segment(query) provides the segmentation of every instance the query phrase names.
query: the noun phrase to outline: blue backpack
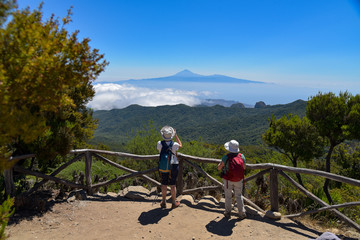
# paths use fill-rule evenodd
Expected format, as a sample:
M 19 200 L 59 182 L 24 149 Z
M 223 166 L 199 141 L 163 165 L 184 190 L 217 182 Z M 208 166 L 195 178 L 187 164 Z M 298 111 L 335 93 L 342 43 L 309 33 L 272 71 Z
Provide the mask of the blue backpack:
M 162 147 L 159 158 L 159 171 L 162 172 L 166 173 L 167 172 L 171 172 L 171 162 L 172 156 L 173 154 L 171 150 L 174 143 L 171 140 L 169 146 L 167 145 L 165 141 L 161 141 Z

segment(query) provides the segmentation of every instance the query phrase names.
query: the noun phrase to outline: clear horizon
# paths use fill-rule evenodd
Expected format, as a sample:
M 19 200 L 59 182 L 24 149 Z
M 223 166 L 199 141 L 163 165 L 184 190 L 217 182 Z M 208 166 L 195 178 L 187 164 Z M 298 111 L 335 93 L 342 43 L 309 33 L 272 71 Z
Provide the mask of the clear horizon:
M 248 104 L 254 104 L 254 99 L 271 104 L 284 104 L 300 99 L 306 100 L 320 91 L 338 93 L 346 90 L 355 95 L 360 93 L 360 0 L 350 0 L 290 1 L 284 0 L 270 1 L 266 0 L 248 1 L 239 0 L 219 1 L 210 0 L 188 1 L 147 1 L 143 0 L 123 1 L 107 1 L 102 4 L 97 1 L 73 0 L 53 1 L 45 0 L 43 5 L 44 19 L 48 18 L 53 14 L 60 19 L 66 15 L 68 9 L 73 6 L 72 22 L 67 29 L 71 32 L 79 30 L 79 38 L 91 38 L 90 46 L 105 54 L 105 59 L 111 63 L 94 83 L 98 91 L 103 83 L 132 79 L 155 78 L 169 76 L 186 69 L 198 74 L 207 75 L 219 74 L 242 79 L 272 83 L 275 88 L 262 89 L 238 87 L 238 91 L 246 92 L 241 98 L 237 96 L 233 85 L 182 86 L 172 83 L 149 87 L 138 85 L 113 84 L 114 89 L 103 86 L 113 93 L 111 102 L 124 100 L 129 103 L 143 102 L 148 98 L 153 105 L 162 101 L 152 101 L 155 97 L 177 103 L 193 102 L 205 97 L 238 101 Z M 18 0 L 19 7 L 23 8 L 29 5 L 32 10 L 40 4 L 41 0 Z M 141 101 L 131 95 L 138 92 L 145 96 Z M 165 97 L 169 92 L 172 98 Z

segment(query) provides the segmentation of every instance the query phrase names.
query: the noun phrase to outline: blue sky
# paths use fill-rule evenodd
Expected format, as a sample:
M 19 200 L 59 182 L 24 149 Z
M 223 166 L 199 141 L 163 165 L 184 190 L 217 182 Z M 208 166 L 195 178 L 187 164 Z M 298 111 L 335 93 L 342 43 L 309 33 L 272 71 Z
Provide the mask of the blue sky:
M 87 37 L 91 39 L 91 46 L 100 50 L 111 64 L 95 83 L 134 79 L 159 77 L 172 75 L 186 68 L 201 75 L 220 74 L 243 79 L 273 83 L 280 88 L 276 90 L 268 89 L 268 92 L 281 91 L 266 98 L 271 104 L 286 103 L 299 98 L 305 99 L 319 91 L 331 91 L 336 92 L 348 90 L 354 95 L 360 93 L 360 0 L 300 0 L 296 1 L 282 0 L 169 0 L 158 1 L 154 0 L 110 0 L 104 1 L 82 0 L 45 0 L 43 8 L 46 19 L 52 13 L 61 18 L 65 16 L 68 8 L 73 5 L 73 21 L 69 27 L 69 31 L 80 30 L 80 38 Z M 21 9 L 29 4 L 31 8 L 38 6 L 41 1 L 35 0 L 18 0 Z M 288 99 L 275 98 L 282 91 L 288 92 Z M 227 98 L 226 93 L 218 93 L 207 97 Z M 240 99 L 231 99 L 253 104 L 256 100 Z M 174 85 L 170 83 L 166 88 L 170 88 L 175 92 Z M 194 90 L 200 95 L 202 89 L 199 87 Z M 193 89 L 183 89 L 191 94 Z M 207 93 L 213 90 L 205 89 Z M 301 90 L 303 95 L 297 95 Z M 156 91 L 162 90 L 157 86 Z

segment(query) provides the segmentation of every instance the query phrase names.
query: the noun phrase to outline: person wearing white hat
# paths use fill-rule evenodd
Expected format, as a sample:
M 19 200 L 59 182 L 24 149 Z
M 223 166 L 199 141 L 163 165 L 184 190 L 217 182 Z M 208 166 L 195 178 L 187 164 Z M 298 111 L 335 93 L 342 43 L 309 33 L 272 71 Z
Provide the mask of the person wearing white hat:
M 239 144 L 236 140 L 232 140 L 225 143 L 224 146 L 228 153 L 222 157 L 221 161 L 218 165 L 218 170 L 222 170 L 222 177 L 224 180 L 225 206 L 225 210 L 224 214 L 226 218 L 231 218 L 232 200 L 232 190 L 234 190 L 238 211 L 238 216 L 240 220 L 246 217 L 246 215 L 242 193 L 242 189 L 244 181 L 244 172 L 246 167 L 246 163 L 245 156 L 239 152 Z
M 172 208 L 177 208 L 180 204 L 180 202 L 176 200 L 176 182 L 179 168 L 178 164 L 179 164 L 176 152 L 183 146 L 177 134 L 175 129 L 169 126 L 164 126 L 160 131 L 161 135 L 164 140 L 157 142 L 157 148 L 160 154 L 163 147 L 171 146 L 172 157 L 171 158 L 171 172 L 160 172 L 161 178 L 161 182 L 162 200 L 160 204 L 162 208 L 166 208 L 166 202 L 167 186 L 170 185 L 171 196 L 172 202 Z M 176 142 L 171 141 L 175 136 Z

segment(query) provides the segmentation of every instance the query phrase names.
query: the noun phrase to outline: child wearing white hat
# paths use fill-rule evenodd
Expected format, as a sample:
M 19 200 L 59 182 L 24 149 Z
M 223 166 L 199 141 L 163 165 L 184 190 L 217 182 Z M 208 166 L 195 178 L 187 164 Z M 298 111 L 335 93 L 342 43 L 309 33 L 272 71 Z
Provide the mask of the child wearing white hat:
M 170 185 L 171 196 L 172 202 L 172 208 L 177 208 L 180 204 L 180 202 L 176 200 L 176 182 L 179 168 L 179 164 L 176 152 L 183 146 L 177 134 L 175 129 L 169 126 L 164 126 L 160 131 L 161 135 L 164 140 L 157 142 L 157 148 L 160 154 L 163 147 L 171 146 L 172 157 L 171 158 L 171 172 L 160 172 L 161 178 L 161 187 L 162 195 L 161 208 L 166 208 L 166 202 L 167 186 Z M 175 136 L 176 142 L 171 141 Z

